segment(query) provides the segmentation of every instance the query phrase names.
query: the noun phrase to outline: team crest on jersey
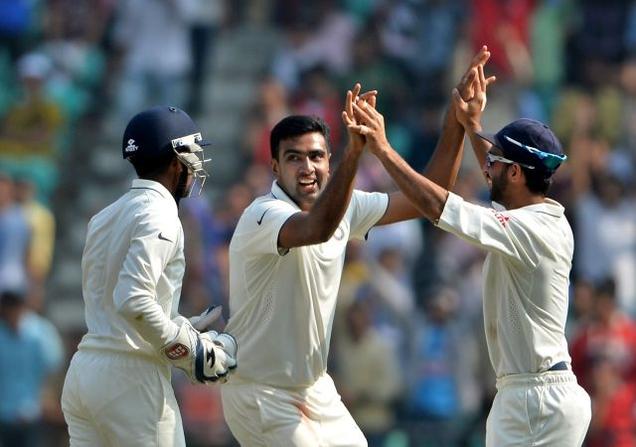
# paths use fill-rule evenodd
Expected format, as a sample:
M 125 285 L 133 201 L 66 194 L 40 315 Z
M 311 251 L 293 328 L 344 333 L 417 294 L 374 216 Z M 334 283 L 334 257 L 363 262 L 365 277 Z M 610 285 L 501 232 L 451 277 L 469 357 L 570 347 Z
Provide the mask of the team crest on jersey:
M 135 152 L 137 151 L 139 147 L 135 144 L 135 140 L 131 138 L 131 139 L 128 140 L 125 150 L 126 153 Z
M 491 212 L 493 212 L 495 216 L 502 226 L 505 227 L 508 222 L 510 219 L 509 215 L 504 214 L 493 209 L 491 209 Z

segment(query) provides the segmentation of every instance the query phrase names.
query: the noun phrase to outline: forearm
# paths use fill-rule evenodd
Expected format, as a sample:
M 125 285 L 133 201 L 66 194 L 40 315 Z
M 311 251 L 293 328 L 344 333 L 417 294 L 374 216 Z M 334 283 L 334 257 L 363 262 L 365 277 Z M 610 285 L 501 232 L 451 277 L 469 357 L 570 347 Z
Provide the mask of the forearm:
M 178 329 L 177 325 L 164 313 L 160 305 L 152 298 L 145 296 L 139 296 L 137 297 L 132 297 L 124 301 L 117 308 L 117 312 L 125 318 L 139 333 L 145 340 L 158 349 L 176 337 Z
M 419 174 L 389 146 L 386 146 L 376 154 L 378 158 L 403 193 L 411 202 L 416 209 L 424 216 L 435 221 L 441 216 L 445 202 L 448 196 L 448 190 L 431 181 L 426 177 Z
M 454 186 L 459 170 L 463 153 L 465 132 L 463 127 L 457 120 L 453 103 L 451 103 L 446 112 L 441 133 L 435 150 L 424 172 L 427 178 L 450 191 Z
M 307 223 L 312 233 L 322 241 L 328 240 L 333 234 L 337 228 L 345 213 L 351 198 L 359 159 L 363 150 L 356 148 L 347 148 L 344 156 L 340 163 L 332 175 L 325 189 L 317 200 L 307 216 Z

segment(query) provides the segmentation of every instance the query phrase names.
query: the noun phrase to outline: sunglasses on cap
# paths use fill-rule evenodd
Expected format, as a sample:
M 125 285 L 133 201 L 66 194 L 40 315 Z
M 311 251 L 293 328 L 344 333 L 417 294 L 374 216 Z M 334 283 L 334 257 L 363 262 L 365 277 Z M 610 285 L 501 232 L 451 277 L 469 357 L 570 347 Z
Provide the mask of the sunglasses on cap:
M 533 166 L 517 162 L 498 155 L 493 154 L 489 151 L 486 155 L 486 165 L 488 169 L 497 161 L 502 163 L 509 164 L 517 164 L 528 169 L 535 169 L 535 167 Z
M 567 155 L 559 155 L 547 152 L 541 151 L 541 150 L 524 144 L 504 134 L 504 138 L 511 143 L 528 151 L 539 158 L 545 167 L 553 171 L 557 168 L 567 159 Z

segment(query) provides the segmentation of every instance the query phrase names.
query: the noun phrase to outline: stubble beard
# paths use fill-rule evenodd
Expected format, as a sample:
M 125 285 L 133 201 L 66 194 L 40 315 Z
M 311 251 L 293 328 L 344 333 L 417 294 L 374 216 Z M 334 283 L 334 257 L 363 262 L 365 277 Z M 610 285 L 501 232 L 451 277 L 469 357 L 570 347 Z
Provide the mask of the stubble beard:
M 506 171 L 505 170 L 501 173 L 495 178 L 491 178 L 490 200 L 502 204 L 503 202 L 504 192 L 507 186 L 507 181 L 506 183 L 505 175 Z

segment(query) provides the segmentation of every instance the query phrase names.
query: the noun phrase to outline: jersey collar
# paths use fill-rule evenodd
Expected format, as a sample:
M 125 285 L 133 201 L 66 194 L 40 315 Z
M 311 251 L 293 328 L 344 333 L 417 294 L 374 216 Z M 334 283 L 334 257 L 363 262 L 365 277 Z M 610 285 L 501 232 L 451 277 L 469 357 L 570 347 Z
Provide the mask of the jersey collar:
M 546 198 L 543 203 L 541 203 L 525 206 L 520 209 L 544 213 L 556 217 L 561 217 L 564 213 L 564 207 L 558 202 L 552 199 Z M 498 202 L 493 201 L 491 204 L 492 208 L 496 210 L 501 212 L 506 211 L 506 208 Z
M 536 204 L 525 207 L 524 208 L 529 210 L 544 213 L 556 217 L 560 217 L 564 215 L 564 207 L 558 202 L 552 199 L 546 198 L 543 203 Z
M 300 210 L 299 206 L 290 198 L 284 190 L 280 187 L 276 181 L 273 181 L 271 191 L 272 196 L 277 199 L 280 200 L 284 201 L 288 203 L 296 208 Z
M 163 198 L 168 199 L 174 200 L 172 194 L 160 183 L 152 180 L 142 179 L 134 179 L 132 182 L 131 189 L 136 190 L 145 189 L 149 189 L 158 192 Z

